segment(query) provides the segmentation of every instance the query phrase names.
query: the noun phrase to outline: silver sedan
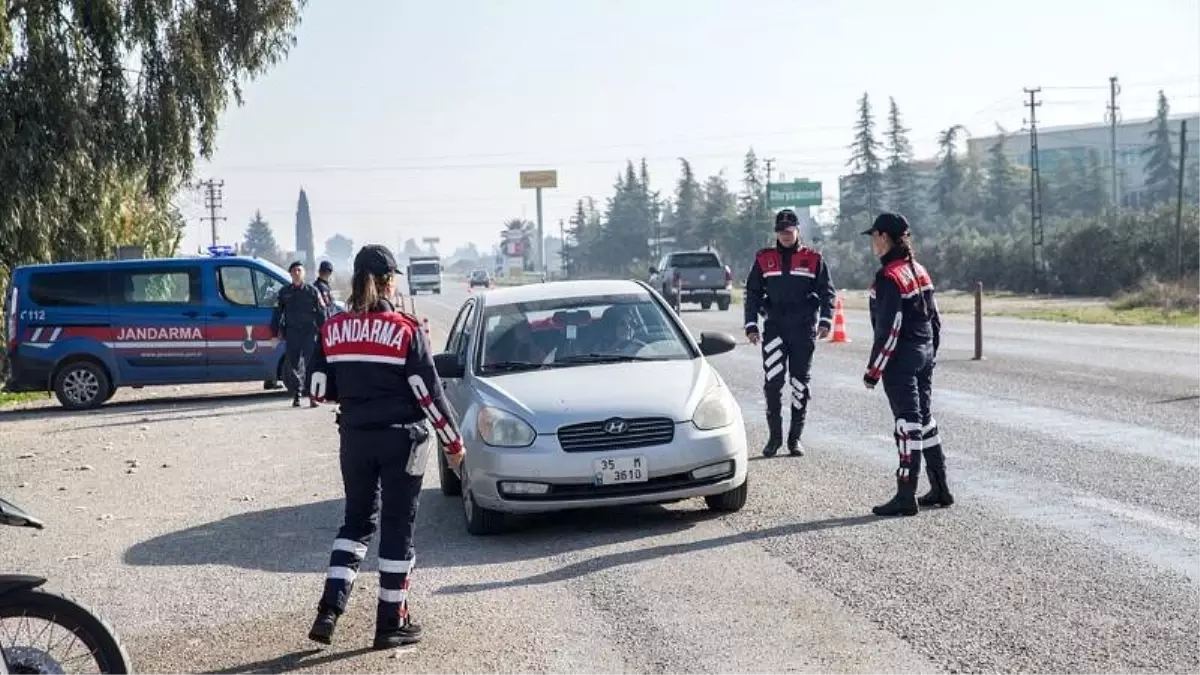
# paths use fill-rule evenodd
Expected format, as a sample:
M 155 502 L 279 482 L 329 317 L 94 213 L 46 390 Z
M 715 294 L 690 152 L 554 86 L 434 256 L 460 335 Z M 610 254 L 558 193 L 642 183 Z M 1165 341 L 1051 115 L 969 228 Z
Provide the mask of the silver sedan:
M 702 496 L 713 510 L 738 511 L 747 502 L 747 439 L 740 406 L 706 357 L 732 350 L 736 343 L 728 335 L 705 332 L 695 341 L 679 318 L 650 287 L 638 281 L 591 280 L 544 283 L 490 290 L 467 299 L 460 310 L 448 337 L 446 351 L 434 357 L 449 399 L 458 414 L 468 452 L 462 467 L 451 471 L 440 452 L 442 492 L 462 498 L 468 532 L 486 535 L 502 531 L 505 513 L 541 512 L 585 507 L 672 502 Z

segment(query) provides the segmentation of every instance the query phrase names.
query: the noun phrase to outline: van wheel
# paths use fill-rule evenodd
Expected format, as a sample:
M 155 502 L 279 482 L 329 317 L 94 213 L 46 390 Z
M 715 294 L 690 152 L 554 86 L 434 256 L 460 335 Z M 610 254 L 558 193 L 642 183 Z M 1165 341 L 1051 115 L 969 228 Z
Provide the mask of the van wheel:
M 719 311 L 727 311 L 730 306 L 730 299 L 718 299 L 717 306 Z
M 707 301 L 701 301 L 700 306 L 702 311 L 708 311 L 711 307 L 713 302 L 705 300 Z
M 438 460 L 441 492 L 446 496 L 460 496 L 462 491 L 462 483 L 459 477 L 449 466 L 444 452 L 440 448 L 437 450 L 438 456 Z
M 63 407 L 74 410 L 93 409 L 103 404 L 115 389 L 112 387 L 110 379 L 102 367 L 91 361 L 82 360 L 69 363 L 61 367 L 55 377 L 53 386 L 56 396 Z

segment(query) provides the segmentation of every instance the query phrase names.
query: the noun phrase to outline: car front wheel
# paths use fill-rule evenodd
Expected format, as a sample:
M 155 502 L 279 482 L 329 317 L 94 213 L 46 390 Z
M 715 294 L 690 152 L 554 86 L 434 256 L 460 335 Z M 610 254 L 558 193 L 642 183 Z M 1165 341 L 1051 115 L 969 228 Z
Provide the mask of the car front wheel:
M 749 481 L 748 478 L 738 487 L 732 490 L 719 494 L 706 496 L 705 500 L 709 509 L 721 512 L 736 512 L 741 510 L 745 506 L 748 496 L 748 485 Z
M 444 496 L 460 496 L 462 492 L 462 483 L 459 477 L 450 467 L 444 451 L 438 449 L 438 460 L 440 479 L 440 487 Z
M 467 531 L 470 535 L 484 536 L 502 533 L 504 526 L 504 514 L 500 512 L 481 507 L 475 502 L 464 466 L 463 471 L 463 484 L 461 492 Z

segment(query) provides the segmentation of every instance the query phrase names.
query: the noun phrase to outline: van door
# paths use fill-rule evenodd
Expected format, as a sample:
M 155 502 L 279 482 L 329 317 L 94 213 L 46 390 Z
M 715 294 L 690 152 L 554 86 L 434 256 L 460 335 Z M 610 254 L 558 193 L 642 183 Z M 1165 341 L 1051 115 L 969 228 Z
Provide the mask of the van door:
M 158 384 L 200 382 L 206 379 L 205 336 L 206 321 L 199 264 L 164 264 L 160 266 L 138 264 L 115 267 L 111 273 L 113 302 L 111 313 L 114 352 L 123 380 L 128 384 Z
M 283 349 L 278 340 L 273 340 L 270 331 L 270 321 L 279 291 L 285 283 L 262 268 L 242 262 L 232 260 L 214 266 L 215 272 L 208 282 L 214 284 L 216 291 L 209 296 L 214 298 L 208 309 L 207 362 L 211 380 L 216 381 L 274 380 Z

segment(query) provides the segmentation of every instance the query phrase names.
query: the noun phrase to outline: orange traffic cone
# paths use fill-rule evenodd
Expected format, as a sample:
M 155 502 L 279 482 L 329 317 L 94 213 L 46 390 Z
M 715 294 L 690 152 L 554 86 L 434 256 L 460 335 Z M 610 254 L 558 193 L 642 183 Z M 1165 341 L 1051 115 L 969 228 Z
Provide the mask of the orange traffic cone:
M 829 340 L 830 343 L 847 343 L 852 340 L 847 336 L 845 326 L 845 318 L 840 294 L 835 297 L 835 307 L 832 333 Z

